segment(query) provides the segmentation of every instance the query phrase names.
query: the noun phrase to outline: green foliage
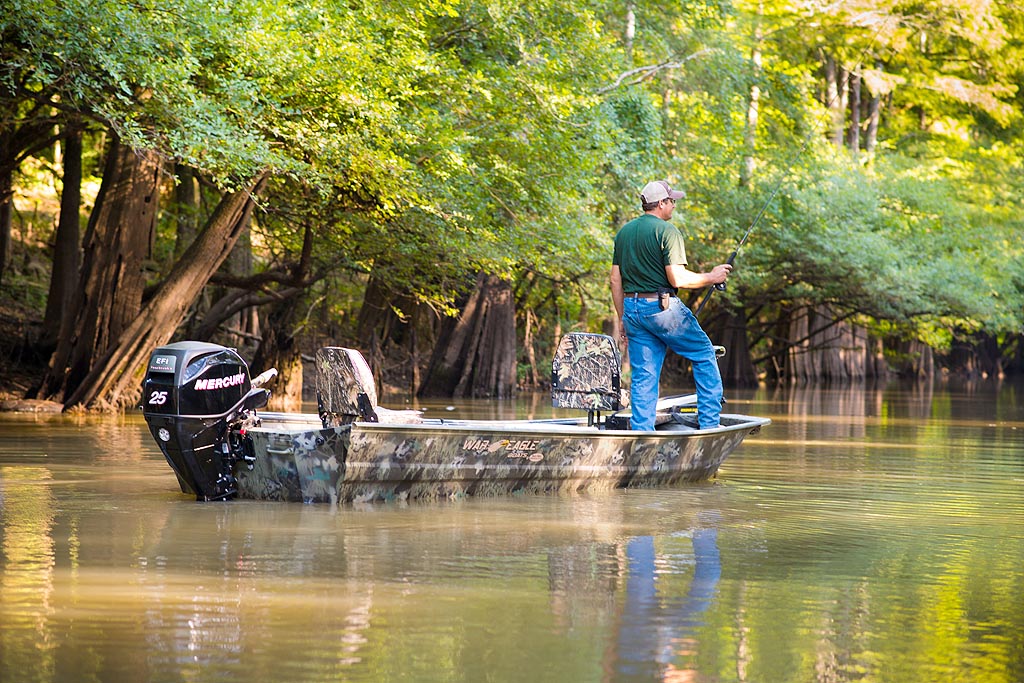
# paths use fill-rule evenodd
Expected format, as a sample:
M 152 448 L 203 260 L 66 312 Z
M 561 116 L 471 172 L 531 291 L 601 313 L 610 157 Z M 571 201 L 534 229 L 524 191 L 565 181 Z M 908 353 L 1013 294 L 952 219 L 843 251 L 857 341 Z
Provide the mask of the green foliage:
M 5 37 L 6 73 L 14 83 L 19 78 L 27 93 L 101 120 L 129 143 L 141 147 L 155 147 L 207 169 L 222 178 L 250 174 L 275 156 L 266 140 L 247 123 L 248 113 L 260 105 L 253 88 L 245 88 L 246 79 L 233 79 L 225 67 L 242 48 L 237 42 L 242 28 L 251 22 L 251 8 L 243 3 L 232 3 L 230 9 L 197 0 L 187 0 L 168 8 L 158 3 L 124 3 L 111 0 L 44 1 L 14 4 L 0 29 Z
M 357 289 L 370 273 L 384 285 L 449 312 L 480 270 L 509 277 L 545 331 L 578 324 L 594 329 L 610 312 L 606 281 L 613 231 L 638 211 L 636 192 L 649 179 L 665 176 L 689 192 L 678 214 L 694 269 L 705 270 L 724 259 L 763 208 L 764 214 L 740 255 L 733 285 L 720 302 L 753 311 L 770 326 L 800 302 L 833 304 L 940 345 L 959 332 L 1012 333 L 1024 325 L 1024 261 L 1021 244 L 1021 157 L 1024 20 L 1008 6 L 933 1 L 881 8 L 869 5 L 688 0 L 670 5 L 644 0 L 627 5 L 529 0 L 330 2 L 263 0 L 122 3 L 118 0 L 0 0 L 0 99 L 6 118 L 0 133 L 42 107 L 98 122 L 137 147 L 151 147 L 225 188 L 265 168 L 275 171 L 256 230 L 261 269 L 292 270 L 300 259 L 312 259 L 311 280 Z M 874 154 L 837 149 L 828 141 L 831 120 L 822 66 L 826 57 L 863 76 L 865 101 L 881 97 Z M 755 128 L 749 132 L 751 90 L 760 94 Z M 740 187 L 740 169 L 754 169 L 750 184 Z M 315 237 L 311 254 L 301 252 L 309 230 Z
M 607 238 L 594 227 L 592 210 L 603 141 L 590 132 L 602 129 L 592 93 L 602 77 L 608 41 L 602 37 L 590 12 L 556 3 L 538 2 L 513 4 L 464 3 L 456 12 L 424 17 L 419 29 L 431 68 L 409 87 L 409 101 L 399 113 L 416 115 L 392 141 L 396 157 L 388 172 L 401 183 L 375 198 L 387 210 L 368 221 L 342 215 L 335 230 L 350 231 L 343 223 L 358 222 L 356 251 L 361 262 L 373 265 L 374 276 L 402 291 L 412 290 L 421 298 L 449 301 L 479 269 L 511 277 L 525 270 L 577 273 L 591 269 L 595 260 L 603 261 Z
M 794 6 L 762 3 L 725 12 L 718 39 L 692 30 L 688 37 L 714 49 L 708 56 L 652 84 L 665 112 L 667 144 L 676 151 L 665 174 L 683 180 L 692 195 L 680 222 L 686 225 L 692 264 L 705 269 L 724 258 L 763 208 L 764 213 L 739 257 L 734 286 L 720 301 L 759 313 L 769 326 L 792 305 L 826 303 L 892 323 L 940 348 L 956 333 L 1019 331 L 1024 321 L 1020 239 L 1018 106 L 1013 106 L 1023 62 L 1019 57 L 1021 20 L 990 5 L 980 12 L 946 4 L 895 8 L 888 13 L 860 6 Z M 844 68 L 870 71 L 863 97 L 884 96 L 875 156 L 856 159 L 827 143 L 830 112 L 825 109 L 821 58 L 830 52 Z M 739 187 L 750 86 L 759 86 L 754 183 L 749 190 Z M 758 70 L 748 58 L 756 43 L 763 58 Z M 735 47 L 726 46 L 720 35 L 729 35 Z

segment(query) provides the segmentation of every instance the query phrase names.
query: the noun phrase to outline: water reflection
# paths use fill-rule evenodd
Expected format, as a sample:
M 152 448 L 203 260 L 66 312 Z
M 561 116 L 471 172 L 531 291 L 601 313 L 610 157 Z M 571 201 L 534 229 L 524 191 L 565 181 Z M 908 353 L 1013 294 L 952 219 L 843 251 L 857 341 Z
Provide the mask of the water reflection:
M 30 466 L 26 467 L 0 467 L 0 579 L 0 651 L 4 656 L 0 661 L 4 670 L 20 671 L 26 674 L 25 680 L 48 680 L 53 671 L 54 634 L 51 627 L 51 618 L 54 612 L 54 560 L 52 475 L 46 468 Z
M 0 420 L 0 681 L 486 680 L 577 681 L 886 681 L 910 683 L 950 680 L 995 683 L 1024 680 L 1024 569 L 1024 411 L 1018 389 L 1004 384 L 960 393 L 928 388 L 757 391 L 735 396 L 732 410 L 771 416 L 776 423 L 742 445 L 711 485 L 575 496 L 546 496 L 339 508 L 265 503 L 196 504 L 183 495 L 140 420 Z
M 703 624 L 700 615 L 711 605 L 721 573 L 720 555 L 717 543 L 718 531 L 714 526 L 695 528 L 691 536 L 693 548 L 693 573 L 689 589 L 683 597 L 659 594 L 659 579 L 664 572 L 671 572 L 680 569 L 656 553 L 654 536 L 633 537 L 627 544 L 628 576 L 625 592 L 625 603 L 618 633 L 617 664 L 617 678 L 666 681 L 692 680 L 697 671 L 687 666 L 687 660 L 694 656 L 697 645 L 695 630 Z M 715 515 L 702 515 L 705 521 L 714 519 Z
M 291 666 L 305 678 L 344 674 L 346 678 L 373 680 L 382 668 L 415 652 L 418 642 L 436 659 L 430 667 L 441 672 L 452 665 L 442 643 L 451 640 L 456 649 L 500 635 L 510 649 L 525 652 L 541 649 L 548 629 L 566 633 L 583 625 L 609 624 L 624 568 L 616 559 L 627 544 L 612 540 L 610 524 L 622 522 L 620 510 L 594 518 L 595 507 L 584 505 L 577 519 L 583 533 L 569 533 L 573 521 L 551 517 L 552 508 L 542 504 L 534 524 L 507 526 L 506 517 L 519 506 L 505 504 L 498 512 L 474 506 L 471 516 L 462 514 L 462 505 L 430 511 L 411 506 L 403 510 L 367 510 L 357 513 L 294 505 L 281 514 L 279 506 L 221 505 L 207 531 L 202 525 L 211 521 L 206 506 L 177 506 L 142 557 L 138 580 L 149 595 L 145 630 L 160 636 L 159 652 L 180 654 L 169 658 L 150 656 L 146 668 L 155 672 L 171 667 L 190 671 L 197 662 L 205 671 L 286 658 L 301 646 L 304 660 Z M 550 626 L 536 609 L 541 579 L 545 581 L 554 622 Z M 308 634 L 310 630 L 322 636 L 311 644 L 299 642 L 288 634 Z M 502 595 L 511 588 L 522 602 L 518 609 Z M 390 630 L 401 629 L 402 643 L 392 640 Z M 476 604 L 467 604 L 462 596 L 471 596 Z

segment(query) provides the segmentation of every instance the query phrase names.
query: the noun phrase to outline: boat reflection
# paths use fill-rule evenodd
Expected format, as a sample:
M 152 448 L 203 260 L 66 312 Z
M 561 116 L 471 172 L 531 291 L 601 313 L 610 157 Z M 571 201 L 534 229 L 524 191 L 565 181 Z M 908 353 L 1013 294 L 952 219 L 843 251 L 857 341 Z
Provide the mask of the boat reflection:
M 565 506 L 563 501 L 539 499 L 501 506 L 465 505 L 411 505 L 404 509 L 363 509 L 263 504 L 213 506 L 177 505 L 141 552 L 134 586 L 145 594 L 142 623 L 148 642 L 160 644 L 145 655 L 145 669 L 190 675 L 195 667 L 218 668 L 289 660 L 314 679 L 329 674 L 352 680 L 373 680 L 387 664 L 431 652 L 435 672 L 458 665 L 460 651 L 487 652 L 488 638 L 499 632 L 508 651 L 543 652 L 553 645 L 549 635 L 577 643 L 572 653 L 562 651 L 559 674 L 574 680 L 599 661 L 607 680 L 680 680 L 697 649 L 704 612 L 713 604 L 721 571 L 718 537 L 719 513 L 707 509 L 671 510 L 652 495 L 642 507 L 625 505 L 618 494 Z M 302 648 L 301 663 L 294 660 L 296 648 Z

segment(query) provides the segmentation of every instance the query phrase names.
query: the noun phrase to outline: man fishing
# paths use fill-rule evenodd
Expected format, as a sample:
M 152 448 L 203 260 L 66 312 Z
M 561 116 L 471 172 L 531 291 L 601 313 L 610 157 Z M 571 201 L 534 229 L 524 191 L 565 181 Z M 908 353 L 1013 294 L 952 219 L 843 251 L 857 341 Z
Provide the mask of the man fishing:
M 678 229 L 669 222 L 677 201 L 685 196 L 682 191 L 673 190 L 667 181 L 659 180 L 646 184 L 640 194 L 644 214 L 624 225 L 616 235 L 610 278 L 611 292 L 623 335 L 627 340 L 632 373 L 631 394 L 631 430 L 649 431 L 654 429 L 661 371 L 667 348 L 691 361 L 697 392 L 698 423 L 702 430 L 719 426 L 723 390 L 721 377 L 712 343 L 689 308 L 676 296 L 678 288 L 699 289 L 725 282 L 733 267 L 730 262 L 716 266 L 710 272 L 698 273 L 688 270 L 683 239 Z

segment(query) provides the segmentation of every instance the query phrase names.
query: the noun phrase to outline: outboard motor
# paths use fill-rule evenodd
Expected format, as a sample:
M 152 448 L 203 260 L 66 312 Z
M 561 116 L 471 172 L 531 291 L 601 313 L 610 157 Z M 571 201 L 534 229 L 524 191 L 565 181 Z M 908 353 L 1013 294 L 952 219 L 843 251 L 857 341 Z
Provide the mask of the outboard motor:
M 238 492 L 233 471 L 236 461 L 252 459 L 251 447 L 236 429 L 245 419 L 252 419 L 255 409 L 265 405 L 270 395 L 266 389 L 252 387 L 247 365 L 235 350 L 209 343 L 186 341 L 159 347 L 151 355 L 143 387 L 142 407 L 144 416 L 153 435 L 170 465 L 177 475 L 183 492 L 196 494 L 197 500 L 221 500 L 233 497 Z

